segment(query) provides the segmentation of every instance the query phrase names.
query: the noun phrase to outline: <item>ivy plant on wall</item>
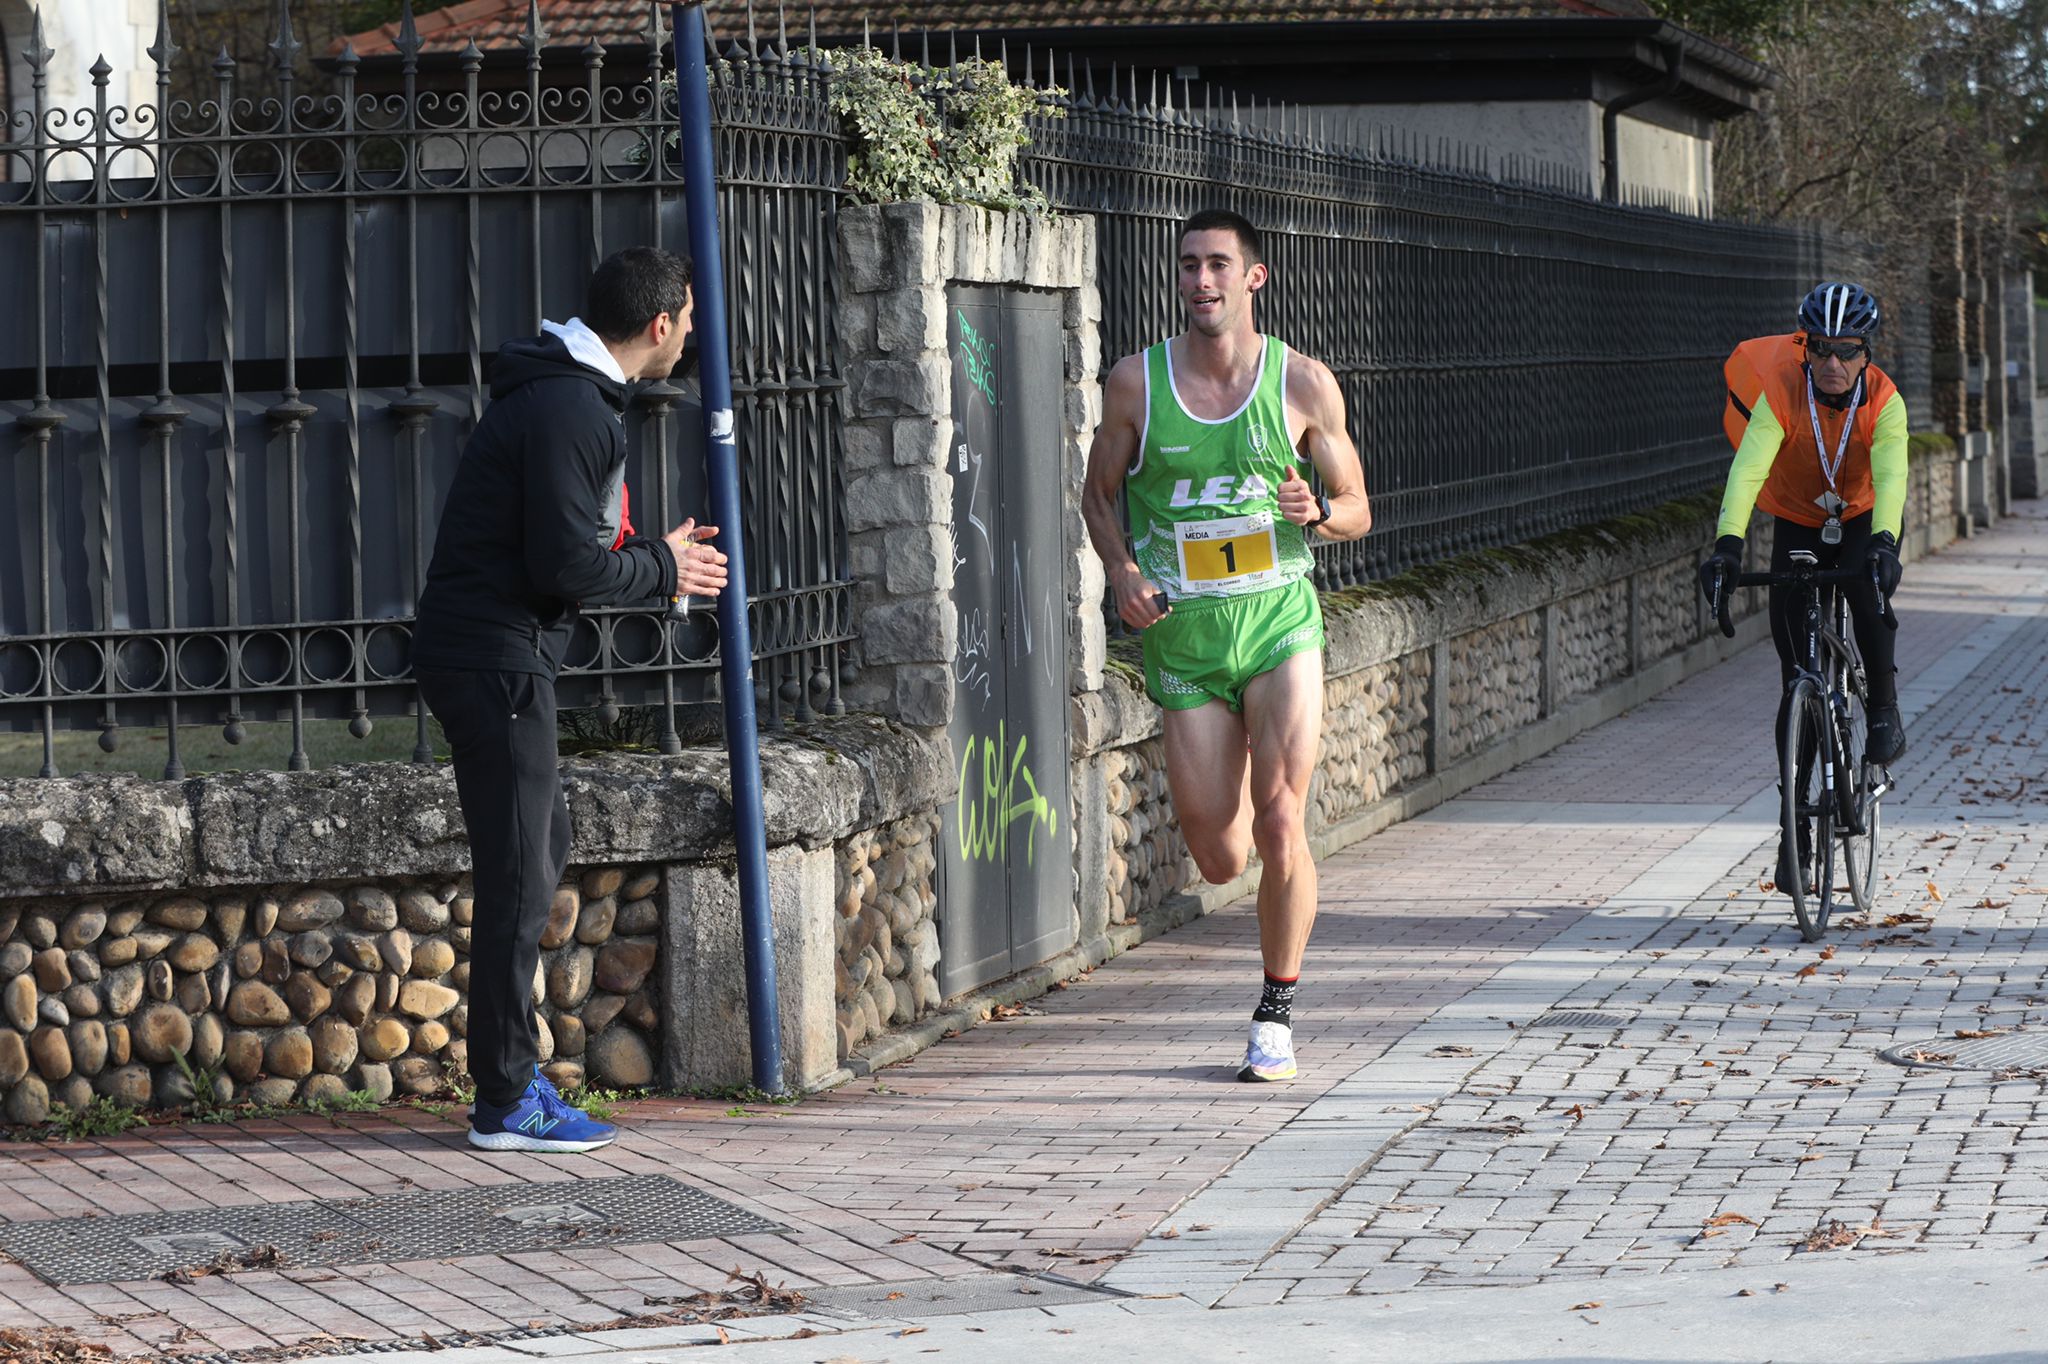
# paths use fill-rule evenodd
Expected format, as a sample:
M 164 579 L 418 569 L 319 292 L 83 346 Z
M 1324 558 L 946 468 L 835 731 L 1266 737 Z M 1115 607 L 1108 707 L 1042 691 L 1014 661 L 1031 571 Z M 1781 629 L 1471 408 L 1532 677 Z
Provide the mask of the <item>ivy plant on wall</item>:
M 1064 117 L 1061 87 L 1021 87 L 1012 83 L 1001 63 L 973 57 L 944 68 L 895 59 L 880 51 L 863 47 L 825 52 L 810 48 L 806 56 L 829 72 L 830 105 L 849 143 L 846 187 L 861 202 L 927 201 L 975 205 L 996 210 L 1050 211 L 1043 191 L 1018 181 L 1018 152 L 1030 143 L 1029 120 L 1034 117 Z M 664 107 L 673 108 L 675 85 L 672 75 L 663 81 Z
M 829 61 L 831 104 L 850 141 L 847 181 L 849 190 L 862 201 L 930 200 L 1008 210 L 1046 211 L 1047 203 L 1041 190 L 1019 183 L 1016 165 L 1019 151 L 1030 142 L 1029 118 L 1063 116 L 1060 88 L 1032 88 L 1013 85 L 1001 63 L 973 57 L 942 68 L 901 60 L 866 47 L 813 54 L 814 60 Z

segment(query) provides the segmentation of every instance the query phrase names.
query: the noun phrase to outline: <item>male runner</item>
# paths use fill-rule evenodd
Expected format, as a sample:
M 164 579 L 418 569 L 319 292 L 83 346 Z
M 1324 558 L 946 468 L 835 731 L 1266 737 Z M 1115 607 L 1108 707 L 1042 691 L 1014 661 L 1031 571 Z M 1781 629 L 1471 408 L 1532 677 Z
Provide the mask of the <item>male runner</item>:
M 1182 224 L 1177 281 L 1189 321 L 1186 332 L 1116 364 L 1106 386 L 1104 415 L 1090 452 L 1083 511 L 1122 621 L 1142 634 L 1148 693 L 1163 707 L 1169 786 L 1183 835 L 1200 872 L 1215 884 L 1241 875 L 1255 847 L 1263 864 L 1257 910 L 1265 977 L 1239 1079 L 1280 1082 L 1296 1075 L 1290 1011 L 1317 903 L 1316 876 L 1305 839 L 1305 801 L 1318 756 L 1323 698 L 1323 621 L 1312 581 L 1309 536 L 1345 541 L 1365 535 L 1371 520 L 1358 452 L 1346 431 L 1344 398 L 1327 366 L 1256 330 L 1252 298 L 1269 278 L 1256 228 L 1235 213 L 1205 209 Z M 1301 457 L 1312 459 L 1326 492 L 1320 496 L 1300 474 Z M 1128 496 L 1133 544 L 1127 545 L 1116 503 L 1120 491 Z
M 1898 542 L 1907 490 L 1908 417 L 1904 400 L 1891 379 L 1871 361 L 1871 341 L 1881 323 L 1877 301 L 1857 283 L 1829 282 L 1816 286 L 1801 304 L 1798 332 L 1743 342 L 1727 361 L 1728 406 L 1723 426 L 1737 449 L 1726 484 L 1715 551 L 1699 568 L 1710 601 L 1741 568 L 1744 535 L 1757 505 L 1775 516 L 1771 570 L 1789 572 L 1793 550 L 1813 551 L 1824 569 L 1859 563 L 1876 572 L 1876 586 L 1867 573 L 1845 590 L 1868 682 L 1867 754 L 1878 763 L 1891 763 L 1904 752 L 1907 741 L 1897 702 L 1894 630 L 1883 622 L 1878 590 L 1889 599 L 1901 577 Z M 1786 683 L 1796 673 L 1799 629 L 1792 590 L 1773 586 L 1768 603 L 1773 637 Z M 1778 885 L 1790 886 L 1793 872 L 1781 847 Z M 1781 746 L 1790 692 L 1781 697 L 1777 734 Z

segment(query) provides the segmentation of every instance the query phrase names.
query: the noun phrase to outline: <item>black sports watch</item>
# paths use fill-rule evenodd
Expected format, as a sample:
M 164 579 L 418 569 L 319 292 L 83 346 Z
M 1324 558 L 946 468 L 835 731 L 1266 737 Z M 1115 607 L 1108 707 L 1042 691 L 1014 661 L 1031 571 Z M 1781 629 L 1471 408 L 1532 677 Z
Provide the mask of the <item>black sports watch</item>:
M 1312 529 L 1321 525 L 1329 520 L 1332 515 L 1332 506 L 1326 494 L 1318 493 L 1316 499 L 1316 503 L 1320 513 L 1317 518 L 1304 524 L 1304 529 Z

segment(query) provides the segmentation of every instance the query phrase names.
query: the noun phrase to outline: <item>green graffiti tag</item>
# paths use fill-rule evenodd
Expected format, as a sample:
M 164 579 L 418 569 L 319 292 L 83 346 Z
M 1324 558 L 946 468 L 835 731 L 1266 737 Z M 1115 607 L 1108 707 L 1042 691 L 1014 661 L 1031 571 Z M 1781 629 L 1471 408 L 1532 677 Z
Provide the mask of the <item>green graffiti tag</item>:
M 1027 865 L 1033 861 L 1037 828 L 1042 823 L 1049 837 L 1057 833 L 1057 812 L 1041 793 L 1025 760 L 1029 738 L 1021 735 L 1013 751 L 1008 747 L 1006 722 L 999 722 L 996 737 L 971 736 L 964 746 L 960 764 L 956 809 L 960 853 L 964 860 L 1007 861 L 1011 825 L 1020 820 L 1029 820 L 1025 854 Z M 981 773 L 978 783 L 970 781 L 970 774 L 979 747 Z M 1019 783 L 1029 796 L 1020 796 Z
M 997 395 L 996 344 L 992 338 L 984 337 L 967 321 L 964 312 L 955 309 L 961 332 L 962 353 L 969 382 L 994 406 L 999 405 Z

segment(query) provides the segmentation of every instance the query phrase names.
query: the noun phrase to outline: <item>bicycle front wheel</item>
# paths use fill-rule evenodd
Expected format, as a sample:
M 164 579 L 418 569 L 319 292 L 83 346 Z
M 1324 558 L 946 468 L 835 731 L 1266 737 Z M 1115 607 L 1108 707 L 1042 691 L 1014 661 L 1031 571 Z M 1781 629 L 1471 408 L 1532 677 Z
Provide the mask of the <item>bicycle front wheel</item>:
M 1880 801 L 1871 794 L 1877 785 L 1878 772 L 1865 758 L 1868 710 L 1864 695 L 1852 684 L 1845 692 L 1848 704 L 1838 718 L 1841 765 L 1836 774 L 1840 789 L 1837 808 L 1844 813 L 1840 825 L 1843 881 L 1858 913 L 1871 913 L 1875 884 L 1875 869 L 1879 843 Z
M 1795 871 L 1788 885 L 1779 887 L 1792 898 L 1795 916 L 1804 940 L 1816 941 L 1824 934 L 1832 906 L 1835 844 L 1832 779 L 1834 752 L 1824 700 L 1812 682 L 1803 678 L 1795 684 L 1781 746 L 1781 864 Z

